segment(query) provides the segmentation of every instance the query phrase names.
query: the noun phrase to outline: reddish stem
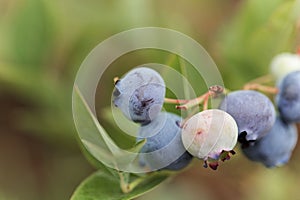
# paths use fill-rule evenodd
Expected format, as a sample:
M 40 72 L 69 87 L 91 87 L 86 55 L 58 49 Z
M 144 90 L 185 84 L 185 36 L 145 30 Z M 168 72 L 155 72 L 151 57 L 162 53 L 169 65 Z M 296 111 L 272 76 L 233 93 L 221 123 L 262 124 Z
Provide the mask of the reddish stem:
M 191 100 L 187 101 L 188 102 L 184 104 L 179 106 L 176 106 L 176 109 L 181 109 L 186 110 L 191 107 L 201 104 L 207 97 L 208 96 L 210 95 L 208 91 L 207 93 L 204 94 L 199 97 L 196 98 Z
M 208 109 L 208 105 L 209 97 L 215 97 L 220 94 L 224 92 L 224 88 L 222 86 L 214 85 L 216 86 L 211 86 L 209 89 L 209 91 L 198 97 L 190 100 L 177 99 L 165 98 L 164 102 L 165 101 L 167 103 L 178 104 L 182 104 L 183 105 L 178 105 L 177 104 L 176 109 L 181 109 L 186 110 L 190 108 L 198 105 L 202 103 L 203 103 L 204 107 L 204 111 L 206 109 Z
M 299 46 L 296 53 L 297 54 L 300 56 L 300 46 Z
M 203 110 L 207 110 L 208 108 L 209 97 L 212 95 L 210 93 L 209 96 L 208 94 L 204 100 L 203 105 Z
M 277 94 L 279 90 L 278 89 L 277 87 L 268 86 L 260 85 L 262 84 L 252 83 L 248 83 L 250 84 L 246 84 L 243 89 L 246 90 L 257 90 L 271 94 Z
M 178 99 L 165 98 L 164 101 L 164 102 L 174 104 L 183 104 L 188 102 L 190 100 Z

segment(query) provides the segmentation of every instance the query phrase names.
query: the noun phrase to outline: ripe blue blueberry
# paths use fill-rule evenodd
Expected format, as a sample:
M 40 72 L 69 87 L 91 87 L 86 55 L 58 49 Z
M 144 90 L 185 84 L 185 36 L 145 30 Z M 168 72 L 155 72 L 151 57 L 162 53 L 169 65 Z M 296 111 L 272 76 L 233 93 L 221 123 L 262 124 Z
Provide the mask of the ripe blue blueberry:
M 275 109 L 271 101 L 263 94 L 259 92 L 250 90 L 241 90 L 229 93 L 221 103 L 220 108 L 221 109 L 227 112 L 234 118 L 237 123 L 239 132 L 239 140 L 242 144 L 245 143 L 256 140 L 264 136 L 272 127 L 274 123 L 276 118 Z
M 174 114 L 165 112 L 161 112 L 155 119 L 148 124 L 140 127 L 138 134 L 138 140 L 146 137 L 146 142 L 141 150 L 140 159 L 140 163 L 145 165 L 152 170 L 166 169 L 169 170 L 179 170 L 185 167 L 189 164 L 192 159 L 192 155 L 187 152 L 183 145 L 181 137 L 181 131 L 180 123 L 182 119 L 178 116 Z
M 300 71 L 290 72 L 286 77 L 285 75 L 284 79 L 280 82 L 279 87 L 279 93 L 277 94 L 276 101 L 281 117 L 287 122 L 300 122 Z
M 280 119 L 282 118 L 277 117 L 276 121 L 272 129 L 262 138 L 256 141 L 247 147 L 242 148 L 243 152 L 250 160 L 260 162 L 269 168 L 279 166 L 286 164 L 289 160 L 291 156 L 293 150 L 297 142 L 298 136 L 296 126 L 293 124 L 288 124 Z
M 132 70 L 128 72 L 125 76 L 118 80 L 115 84 L 115 88 L 113 94 L 113 101 L 114 105 L 120 109 L 127 118 L 135 122 L 146 124 L 153 120 L 159 113 L 161 111 L 164 100 L 165 92 L 165 84 L 161 76 L 155 71 L 149 68 L 144 67 L 140 67 Z

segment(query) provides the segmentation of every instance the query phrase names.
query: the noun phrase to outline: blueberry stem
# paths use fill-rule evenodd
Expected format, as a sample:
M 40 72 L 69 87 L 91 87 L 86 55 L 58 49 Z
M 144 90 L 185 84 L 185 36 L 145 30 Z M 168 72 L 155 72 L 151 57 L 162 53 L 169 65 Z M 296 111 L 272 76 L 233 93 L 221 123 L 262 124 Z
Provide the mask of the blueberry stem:
M 128 184 L 128 186 L 129 192 L 133 190 L 135 188 L 145 180 L 145 177 L 141 177 L 134 180 L 134 181 Z
M 188 102 L 190 100 L 178 99 L 165 98 L 164 101 L 165 103 L 176 104 L 183 104 Z
M 123 193 L 127 193 L 131 191 L 129 185 L 129 178 L 130 174 L 126 173 L 119 172 L 120 182 L 120 187 Z
M 210 95 L 210 93 L 208 92 L 194 99 L 190 100 L 186 103 L 182 105 L 176 106 L 176 109 L 180 109 L 187 110 L 189 108 L 193 107 L 202 103 L 207 99 L 207 101 Z
M 156 176 L 160 177 L 163 176 L 170 176 L 175 175 L 181 172 L 183 170 L 177 171 L 173 171 L 165 170 L 163 171 L 155 172 L 151 172 L 144 176 L 141 176 L 135 179 L 131 182 L 130 181 L 130 173 L 120 172 L 119 171 L 120 181 L 120 187 L 123 193 L 128 193 L 135 189 L 138 186 L 146 181 L 150 179 L 156 179 Z
M 165 103 L 179 104 L 183 104 L 182 105 L 178 105 L 177 104 L 176 109 L 181 109 L 186 110 L 190 108 L 198 105 L 203 103 L 204 110 L 208 109 L 208 102 L 210 97 L 214 97 L 213 98 L 219 95 L 220 94 L 224 93 L 224 91 L 225 91 L 223 87 L 218 85 L 214 85 L 216 86 L 211 86 L 207 92 L 200 96 L 196 98 L 189 100 L 177 99 L 165 98 Z
M 260 85 L 262 84 L 252 83 L 248 83 L 250 84 L 246 84 L 243 89 L 246 90 L 257 90 L 271 94 L 277 94 L 279 91 L 277 87 L 268 86 Z
M 203 106 L 203 110 L 207 110 L 208 108 L 208 103 L 210 95 L 207 95 L 205 99 L 204 98 Z
M 121 173 L 123 172 L 119 173 L 120 179 L 120 186 L 123 193 L 128 193 L 130 192 L 145 180 L 145 177 L 140 177 L 129 183 L 129 180 L 130 174 L 126 173 Z
M 300 57 L 300 46 L 299 46 L 296 52 L 296 55 L 297 53 Z
M 262 76 L 250 81 L 244 85 L 243 89 L 246 90 L 256 90 L 267 93 L 272 94 L 277 94 L 278 92 L 278 88 L 276 87 L 263 85 L 265 84 L 273 82 L 274 80 L 273 76 L 269 74 Z

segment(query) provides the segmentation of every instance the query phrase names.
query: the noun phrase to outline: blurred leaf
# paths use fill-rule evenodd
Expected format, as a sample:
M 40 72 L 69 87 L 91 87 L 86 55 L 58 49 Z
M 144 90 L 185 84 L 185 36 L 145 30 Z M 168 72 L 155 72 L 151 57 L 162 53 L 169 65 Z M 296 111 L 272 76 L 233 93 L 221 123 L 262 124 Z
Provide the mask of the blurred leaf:
M 151 175 L 144 177 L 144 180 L 133 190 L 129 193 L 123 193 L 120 188 L 120 180 L 105 173 L 100 171 L 98 171 L 90 176 L 84 181 L 82 183 L 76 190 L 70 200 L 88 200 L 86 199 L 93 200 L 129 200 L 138 197 L 151 190 L 163 181 L 167 179 L 168 175 L 161 173 L 156 173 L 155 175 Z
M 58 81 L 47 75 L 36 71 L 28 71 L 25 65 L 11 65 L 7 63 L 0 63 L 0 82 L 2 86 L 1 90 L 5 90 L 15 95 L 25 103 L 29 108 L 25 107 L 16 111 L 16 128 L 23 130 L 27 133 L 33 134 L 38 137 L 46 141 L 64 144 L 75 144 L 74 135 L 74 125 L 72 117 L 70 102 L 71 91 L 68 86 L 62 81 Z M 60 141 L 56 139 L 60 137 Z
M 257 61 L 262 60 L 256 64 L 260 64 L 263 66 L 268 66 L 271 58 L 276 54 L 283 51 L 292 51 L 296 47 L 294 46 L 296 23 L 300 15 L 300 10 L 299 6 L 295 5 L 296 1 L 287 1 L 280 4 L 271 14 L 266 23 L 255 31 L 249 39 L 249 47 L 248 51 L 256 53 L 251 53 Z M 268 59 L 262 57 L 261 55 L 265 55 Z M 295 16 L 294 11 L 298 12 Z
M 52 142 L 52 143 L 65 145 L 66 144 L 70 144 L 75 145 L 76 141 L 74 137 L 75 130 L 74 126 L 74 122 L 72 120 L 72 116 L 68 108 L 63 109 L 59 109 L 56 107 L 50 107 L 46 109 L 29 109 L 16 111 L 18 114 L 16 118 L 18 125 L 15 127 L 20 130 L 24 130 L 35 136 L 43 139 L 48 142 Z
M 68 85 L 64 81 L 60 81 L 56 80 L 48 74 L 37 71 L 31 71 L 27 70 L 28 66 L 26 65 L 14 65 L 4 62 L 0 62 L 0 84 L 6 84 L 6 87 L 16 93 L 28 100 L 32 101 L 36 105 L 44 105 L 51 106 L 55 105 L 64 107 L 69 105 L 69 96 L 71 93 L 70 91 L 68 95 Z
M 222 72 L 225 78 L 235 74 L 234 79 L 230 79 L 229 85 L 233 87 L 241 86 L 245 80 L 255 77 L 263 75 L 268 72 L 270 59 L 279 52 L 286 51 L 292 51 L 295 47 L 296 23 L 300 15 L 299 1 L 295 0 L 268 0 L 264 1 L 256 0 L 248 0 L 243 3 L 241 8 L 232 22 L 226 29 L 221 36 L 220 50 L 221 50 L 223 57 L 224 67 Z
M 12 51 L 13 59 L 19 63 L 34 64 L 32 65 L 28 65 L 28 67 L 34 67 L 33 70 L 40 66 L 35 64 L 40 64 L 44 59 L 49 47 L 50 40 L 50 36 L 51 25 L 48 19 L 47 12 L 44 5 L 43 1 L 37 0 L 25 0 L 20 7 L 19 11 L 15 17 L 11 33 L 12 43 Z

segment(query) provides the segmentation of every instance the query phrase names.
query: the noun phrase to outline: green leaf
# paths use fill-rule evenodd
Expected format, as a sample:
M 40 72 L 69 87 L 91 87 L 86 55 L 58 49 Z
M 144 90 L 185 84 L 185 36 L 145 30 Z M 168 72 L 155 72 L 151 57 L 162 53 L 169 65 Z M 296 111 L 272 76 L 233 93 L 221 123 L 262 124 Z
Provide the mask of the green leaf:
M 119 108 L 109 106 L 101 110 L 101 112 L 99 116 L 104 119 L 107 124 L 103 124 L 110 132 L 108 133 L 110 136 L 116 143 L 119 147 L 124 148 L 132 148 L 136 142 L 136 135 L 138 131 L 139 127 L 139 124 L 133 122 L 126 118 Z
M 119 177 L 118 171 L 117 171 L 114 169 L 110 168 L 106 166 L 101 162 L 98 160 L 93 156 L 91 154 L 81 142 L 79 142 L 80 146 L 80 148 L 82 151 L 84 155 L 91 165 L 92 165 L 97 169 L 101 169 L 101 171 L 107 173 L 105 174 L 109 174 L 117 178 L 118 177 Z
M 81 183 L 72 196 L 70 200 L 129 200 L 137 197 L 142 195 L 147 192 L 153 189 L 159 184 L 168 178 L 168 174 L 162 173 L 154 173 L 150 175 L 143 177 L 137 179 L 143 179 L 138 186 L 129 193 L 123 193 L 120 188 L 120 180 L 108 174 L 101 171 L 97 171 Z
M 135 152 L 136 153 L 140 152 L 140 151 L 146 142 L 146 139 L 144 139 L 139 141 L 138 141 L 133 148 L 130 149 L 131 152 Z
M 139 141 L 130 151 L 119 148 L 109 136 L 100 124 L 87 103 L 76 85 L 75 84 L 73 96 L 73 110 L 75 123 L 79 134 L 79 137 L 83 145 L 83 149 L 88 159 L 94 164 L 102 170 L 94 174 L 85 180 L 74 193 L 72 199 L 130 199 L 146 192 L 166 179 L 170 174 L 170 172 L 162 172 L 143 175 L 139 176 L 134 174 L 130 174 L 125 172 L 120 172 L 118 178 L 116 169 L 122 170 L 125 168 L 129 170 L 135 170 L 141 172 L 144 170 L 140 166 L 137 161 L 137 152 L 141 149 L 145 142 L 145 140 Z
M 142 146 L 140 142 L 134 147 L 129 150 L 120 149 L 110 137 L 105 130 L 100 124 L 79 90 L 77 86 L 75 86 L 73 96 L 73 111 L 74 119 L 79 136 L 80 139 L 89 153 L 95 158 L 102 163 L 110 168 L 117 169 L 121 171 L 140 172 L 144 172 L 144 169 L 138 164 L 137 153 Z

